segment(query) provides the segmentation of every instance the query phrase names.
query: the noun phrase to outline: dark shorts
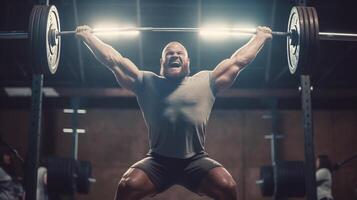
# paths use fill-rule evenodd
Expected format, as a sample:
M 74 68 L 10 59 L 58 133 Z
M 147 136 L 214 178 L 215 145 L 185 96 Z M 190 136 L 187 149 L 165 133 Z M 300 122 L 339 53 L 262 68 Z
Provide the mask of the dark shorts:
M 170 187 L 175 184 L 181 185 L 193 192 L 197 192 L 199 186 L 202 180 L 209 171 L 213 168 L 217 167 L 221 167 L 222 165 L 216 161 L 210 158 L 207 153 L 200 153 L 190 158 L 184 159 L 172 158 L 161 156 L 152 152 L 150 155 L 136 163 L 131 168 L 137 168 L 143 170 L 155 186 L 158 193 L 162 192 Z

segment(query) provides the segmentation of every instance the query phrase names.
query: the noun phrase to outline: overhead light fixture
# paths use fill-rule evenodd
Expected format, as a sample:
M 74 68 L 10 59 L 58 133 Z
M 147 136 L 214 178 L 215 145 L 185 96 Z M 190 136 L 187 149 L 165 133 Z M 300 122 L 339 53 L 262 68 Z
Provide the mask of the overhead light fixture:
M 31 96 L 32 92 L 31 88 L 29 87 L 5 87 L 4 89 L 6 93 L 9 97 L 26 97 Z M 45 87 L 42 89 L 44 96 L 49 97 L 58 97 L 59 95 L 59 94 L 54 88 L 50 87 Z
M 85 114 L 88 112 L 84 109 L 78 109 L 77 108 L 76 113 L 81 114 Z M 75 110 L 73 109 L 63 109 L 63 112 L 66 113 L 75 113 Z
M 73 133 L 74 131 L 74 129 L 70 128 L 63 128 L 62 132 L 63 130 L 63 133 Z M 76 132 L 79 133 L 86 133 L 86 130 L 84 129 L 76 129 Z

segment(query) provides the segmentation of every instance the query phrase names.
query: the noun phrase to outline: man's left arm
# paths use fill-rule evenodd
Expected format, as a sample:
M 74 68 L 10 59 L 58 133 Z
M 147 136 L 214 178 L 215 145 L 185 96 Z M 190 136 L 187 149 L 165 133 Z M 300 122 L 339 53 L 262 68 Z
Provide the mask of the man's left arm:
M 215 68 L 212 73 L 212 77 L 214 86 L 218 92 L 222 89 L 229 88 L 234 82 L 236 78 L 240 71 L 250 63 L 256 56 L 260 50 L 264 45 L 266 41 L 272 38 L 271 29 L 266 27 L 257 27 L 257 33 L 253 36 L 249 42 L 235 52 L 231 57 L 220 62 Z

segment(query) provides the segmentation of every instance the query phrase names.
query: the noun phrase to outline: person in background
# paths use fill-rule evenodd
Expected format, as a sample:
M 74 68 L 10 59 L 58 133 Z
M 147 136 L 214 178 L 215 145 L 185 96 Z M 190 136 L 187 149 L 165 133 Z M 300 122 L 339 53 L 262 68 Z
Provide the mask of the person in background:
M 24 190 L 21 182 L 22 178 L 17 174 L 16 167 L 13 156 L 11 152 L 12 151 L 7 148 L 2 148 L 0 151 L 0 158 L 1 156 L 0 163 L 0 200 L 4 199 L 9 200 L 15 199 L 14 200 L 22 199 L 24 195 Z
M 47 168 L 42 166 L 38 168 L 38 172 L 37 187 L 37 196 L 36 194 L 37 200 L 47 200 L 49 199 L 47 189 Z
M 316 169 L 317 169 L 316 173 L 317 193 L 318 200 L 333 200 L 332 191 L 332 164 L 328 156 L 326 155 L 318 155 L 316 159 Z

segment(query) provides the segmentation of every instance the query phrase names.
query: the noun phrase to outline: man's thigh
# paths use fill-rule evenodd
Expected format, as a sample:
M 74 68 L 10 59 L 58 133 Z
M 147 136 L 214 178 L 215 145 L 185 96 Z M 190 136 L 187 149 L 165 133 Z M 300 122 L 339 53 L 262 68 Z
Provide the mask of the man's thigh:
M 156 193 L 156 188 L 145 172 L 139 169 L 133 168 L 129 168 L 122 177 L 119 183 L 116 194 L 116 198 L 114 199 L 124 199 L 141 198 L 152 195 Z
M 190 159 L 188 164 L 185 168 L 183 173 L 183 177 L 179 178 L 179 183 L 191 191 L 197 193 L 201 183 L 209 174 L 212 169 L 217 168 L 223 167 L 221 164 L 216 161 L 212 159 L 206 154 L 205 153 L 203 154 L 199 154 L 191 158 Z
M 215 198 L 222 195 L 223 194 L 227 194 L 229 193 L 232 197 L 236 196 L 236 183 L 235 181 L 229 172 L 223 167 L 217 167 L 212 169 L 211 169 L 207 175 L 203 178 L 199 186 L 197 193 L 201 195 L 206 195 Z
M 164 162 L 161 158 L 152 156 L 148 156 L 131 166 L 131 168 L 138 169 L 144 172 L 147 176 L 156 189 L 157 194 L 158 193 L 162 192 L 168 188 L 173 184 L 173 181 L 170 175 L 171 171 L 166 162 Z

